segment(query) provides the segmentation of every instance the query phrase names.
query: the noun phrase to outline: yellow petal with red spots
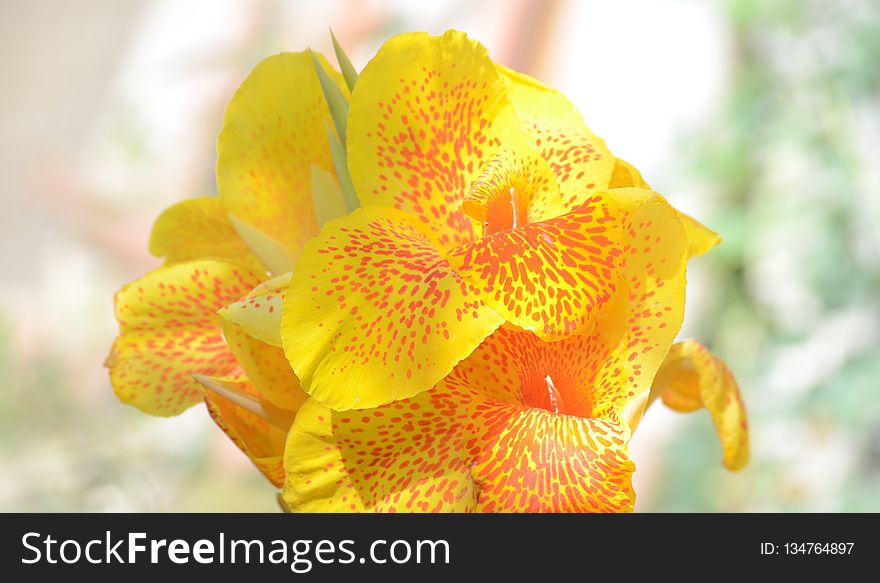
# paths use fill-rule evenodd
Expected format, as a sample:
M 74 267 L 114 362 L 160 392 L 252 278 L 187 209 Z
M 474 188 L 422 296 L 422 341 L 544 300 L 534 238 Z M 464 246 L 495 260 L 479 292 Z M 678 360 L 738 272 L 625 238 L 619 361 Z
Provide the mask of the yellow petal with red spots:
M 722 445 L 724 466 L 731 470 L 739 470 L 747 463 L 749 456 L 748 427 L 746 413 L 737 383 L 732 373 L 723 361 L 693 339 L 674 344 L 657 375 L 651 392 L 660 395 L 666 405 L 678 411 L 688 412 L 704 406 L 709 412 Z
M 677 215 L 683 226 L 688 243 L 688 257 L 694 257 L 704 254 L 721 242 L 720 235 L 708 228 L 692 217 L 680 211 L 676 210 Z M 632 187 L 646 189 L 651 189 L 636 168 L 624 160 L 616 158 L 613 175 L 609 188 L 621 188 Z
M 627 453 L 628 432 L 624 426 L 603 420 L 555 414 L 545 410 L 524 408 L 511 405 L 496 405 L 482 410 L 481 415 L 487 428 L 481 452 L 471 470 L 479 489 L 477 510 L 483 512 L 631 512 L 636 501 L 630 478 L 635 468 Z
M 482 292 L 484 301 L 509 321 L 546 339 L 558 339 L 574 333 L 590 333 L 597 316 L 614 295 L 620 274 L 620 258 L 624 244 L 620 218 L 605 196 L 597 195 L 571 212 L 560 217 L 491 234 L 471 244 L 461 246 L 449 252 L 448 259 L 453 268 Z
M 260 471 L 278 488 L 284 484 L 283 456 L 287 433 L 286 428 L 277 427 L 266 419 L 240 406 L 212 390 L 204 390 L 205 403 L 212 418 L 242 452 L 246 454 Z M 258 401 L 262 398 L 260 393 L 245 376 L 235 376 L 211 380 Z
M 260 62 L 242 83 L 227 107 L 218 144 L 217 180 L 220 198 L 228 212 L 277 241 L 295 257 L 303 245 L 318 229 L 312 206 L 311 171 L 312 164 L 332 173 L 333 167 L 325 125 L 331 118 L 311 57 L 308 52 L 278 54 Z M 332 78 L 347 93 L 342 76 L 333 71 Z M 333 70 L 322 56 L 316 54 L 329 71 Z
M 335 412 L 311 399 L 302 407 L 291 429 L 286 447 L 284 500 L 292 510 L 306 511 L 453 512 L 490 511 L 631 511 L 633 495 L 629 479 L 634 467 L 626 455 L 627 430 L 606 421 L 557 414 L 495 399 L 480 389 L 458 382 L 442 382 L 435 388 L 417 396 L 370 410 Z
M 497 67 L 508 89 L 508 95 L 524 127 L 535 140 L 538 151 L 548 162 L 557 178 L 566 208 L 571 209 L 581 204 L 596 192 L 607 189 L 614 169 L 614 159 L 602 139 L 596 136 L 585 124 L 576 107 L 561 93 L 544 85 L 528 76 L 503 67 Z
M 223 320 L 234 324 L 240 327 L 248 334 L 254 338 L 273 346 L 278 347 L 282 346 L 280 334 L 282 307 L 292 273 L 285 273 L 262 283 L 255 288 L 243 298 L 221 309 L 219 313 Z
M 466 455 L 466 441 L 461 430 L 454 399 L 435 396 L 429 391 L 407 400 L 393 403 L 372 410 L 335 412 L 311 398 L 300 410 L 289 434 L 285 456 L 286 480 L 283 493 L 284 500 L 292 511 L 323 512 L 465 512 L 474 510 L 476 489 L 470 477 Z
M 201 387 L 190 375 L 225 376 L 237 366 L 221 334 L 220 321 L 217 310 L 241 297 L 261 281 L 263 275 L 244 265 L 216 260 L 202 260 L 163 267 L 122 288 L 115 297 L 116 316 L 121 330 L 106 361 L 114 391 L 121 400 L 151 414 L 162 416 L 176 415 L 201 400 Z
M 173 205 L 162 212 L 155 222 L 150 236 L 149 249 L 154 256 L 164 258 L 166 264 L 178 263 L 205 258 L 225 259 L 235 261 L 260 269 L 262 265 L 243 240 L 239 237 L 230 220 L 226 210 L 218 198 L 209 196 L 203 196 L 185 200 Z
M 523 140 L 512 140 L 505 143 L 488 162 L 463 201 L 462 208 L 464 214 L 475 221 L 481 236 L 520 227 L 525 224 L 559 216 L 565 211 L 556 180 L 547 162 Z
M 498 148 L 503 135 L 519 124 L 507 106 L 506 89 L 484 47 L 457 31 L 449 31 L 442 36 L 432 37 L 424 33 L 402 34 L 387 41 L 360 74 L 352 96 L 349 114 L 347 147 L 351 178 L 362 204 L 391 206 L 414 215 L 433 229 L 442 247 L 457 244 L 473 239 L 473 227 L 461 210 L 461 204 L 471 185 Z
M 326 224 L 321 233 L 306 246 L 295 271 L 283 305 L 282 338 L 285 353 L 305 390 L 314 398 L 335 410 L 374 407 L 393 400 L 410 397 L 432 387 L 502 323 L 502 318 L 483 303 L 477 292 L 454 272 L 437 250 L 433 236 L 418 218 L 393 209 L 371 206 Z
M 466 373 L 470 383 L 482 387 L 514 387 L 510 400 L 568 415 L 622 420 L 624 411 L 648 390 L 653 377 L 673 342 L 682 322 L 685 296 L 685 244 L 683 232 L 670 207 L 657 195 L 648 191 L 618 191 L 614 196 L 617 205 L 628 210 L 621 227 L 628 237 L 621 254 L 621 274 L 614 297 L 590 333 L 571 335 L 555 342 L 544 342 L 535 335 L 517 328 L 503 327 L 484 341 L 473 355 L 459 365 L 453 374 Z M 653 234 L 646 242 L 644 236 L 646 232 Z
M 236 360 L 263 397 L 274 405 L 287 410 L 296 411 L 307 398 L 282 349 L 265 343 L 253 337 L 236 324 L 224 322 L 222 328 L 226 341 Z

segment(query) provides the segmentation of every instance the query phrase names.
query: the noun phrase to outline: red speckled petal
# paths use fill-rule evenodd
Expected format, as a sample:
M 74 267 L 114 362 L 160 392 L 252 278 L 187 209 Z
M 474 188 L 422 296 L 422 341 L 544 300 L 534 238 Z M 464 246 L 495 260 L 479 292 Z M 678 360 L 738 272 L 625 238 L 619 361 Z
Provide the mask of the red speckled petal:
M 542 409 L 527 409 L 511 405 L 487 405 L 480 412 L 486 431 L 480 453 L 471 471 L 479 489 L 477 510 L 483 512 L 631 512 L 636 498 L 631 483 L 631 476 L 635 468 L 627 453 L 628 432 L 620 425 L 602 420 L 554 414 Z
M 389 208 L 364 207 L 347 216 L 326 224 L 320 235 L 311 241 L 303 251 L 285 300 L 282 319 L 282 339 L 285 352 L 307 393 L 335 410 L 373 407 L 430 389 L 502 323 L 502 318 L 483 303 L 478 294 L 451 269 L 436 249 L 431 234 L 416 217 Z
M 222 327 L 225 339 L 236 360 L 263 397 L 277 407 L 295 412 L 307 398 L 289 364 L 281 348 L 267 344 L 253 337 L 242 328 L 229 322 L 224 322 Z
M 468 471 L 467 444 L 462 432 L 458 404 L 452 395 L 428 391 L 410 399 L 393 403 L 372 410 L 336 412 L 310 399 L 300 411 L 289 434 L 285 459 L 286 481 L 283 496 L 291 510 L 317 512 L 467 512 L 475 509 L 475 488 Z
M 259 283 L 263 275 L 243 265 L 213 260 L 203 260 L 163 267 L 122 288 L 115 297 L 116 315 L 120 330 L 106 363 L 115 392 L 122 401 L 131 404 L 148 413 L 163 416 L 177 415 L 202 399 L 201 386 L 190 376 L 195 373 L 211 376 L 225 376 L 237 366 L 222 337 L 217 310 L 242 296 Z
M 603 140 L 596 136 L 584 123 L 576 107 L 561 93 L 544 85 L 528 76 L 503 67 L 497 67 L 507 87 L 509 97 L 524 127 L 533 137 L 541 154 L 549 163 L 559 182 L 559 186 L 566 208 L 571 209 L 581 204 L 596 192 L 607 189 L 614 167 L 614 160 Z
M 492 399 L 480 389 L 445 381 L 430 391 L 371 410 L 334 412 L 312 400 L 302 407 L 290 431 L 286 451 L 284 500 L 293 510 L 316 511 L 444 512 L 499 511 L 630 511 L 633 497 L 629 481 L 633 466 L 626 456 L 625 444 L 628 434 L 613 423 L 554 414 Z
M 573 211 L 560 217 L 489 235 L 472 244 L 461 246 L 451 251 L 447 258 L 455 270 L 480 290 L 486 303 L 500 313 L 507 321 L 547 339 L 558 339 L 574 333 L 588 333 L 594 325 L 597 316 L 614 295 L 620 274 L 619 260 L 624 244 L 620 217 L 614 214 L 605 196 L 597 195 Z
M 675 410 L 689 412 L 704 406 L 709 412 L 722 445 L 724 466 L 731 470 L 738 470 L 745 466 L 749 457 L 748 423 L 745 410 L 736 379 L 723 361 L 693 339 L 674 344 L 656 376 L 652 390 L 659 394 L 666 405 Z
M 217 197 L 203 196 L 182 201 L 164 210 L 153 225 L 149 246 L 150 251 L 155 257 L 164 257 L 166 265 L 206 258 L 223 259 L 245 264 L 258 270 L 265 269 L 238 235 L 230 220 L 225 208 Z
M 217 181 L 220 199 L 228 212 L 279 242 L 294 258 L 305 242 L 318 231 L 312 204 L 311 165 L 333 173 L 333 166 L 325 125 L 330 122 L 330 115 L 310 54 L 305 51 L 297 53 L 282 53 L 268 58 L 259 63 L 242 83 L 228 105 L 218 143 Z M 343 92 L 348 92 L 342 77 L 328 66 L 323 57 L 315 53 Z
M 659 196 L 643 191 L 628 191 L 629 197 L 616 202 L 632 207 L 621 226 L 628 236 L 620 258 L 622 272 L 614 299 L 590 333 L 571 335 L 562 340 L 546 342 L 530 332 L 511 327 L 502 327 L 483 342 L 471 356 L 457 366 L 450 377 L 493 393 L 496 398 L 569 415 L 619 420 L 625 409 L 647 390 L 656 371 L 673 342 L 682 322 L 685 296 L 685 245 L 683 232 L 671 208 Z
M 393 206 L 416 216 L 433 230 L 442 246 L 458 244 L 473 239 L 472 225 L 462 212 L 461 204 L 470 187 L 499 145 L 504 132 L 520 125 L 507 105 L 506 90 L 484 48 L 462 33 L 450 31 L 438 38 L 423 33 L 403 34 L 388 40 L 361 73 L 352 96 L 349 118 L 347 147 L 351 177 L 363 205 Z
M 205 390 L 204 393 L 205 403 L 212 418 L 242 452 L 246 454 L 271 483 L 280 488 L 284 482 L 283 457 L 286 432 L 251 412 L 238 406 L 214 392 Z M 247 378 L 241 375 L 219 379 L 224 384 L 233 386 L 240 393 L 260 399 L 262 395 Z

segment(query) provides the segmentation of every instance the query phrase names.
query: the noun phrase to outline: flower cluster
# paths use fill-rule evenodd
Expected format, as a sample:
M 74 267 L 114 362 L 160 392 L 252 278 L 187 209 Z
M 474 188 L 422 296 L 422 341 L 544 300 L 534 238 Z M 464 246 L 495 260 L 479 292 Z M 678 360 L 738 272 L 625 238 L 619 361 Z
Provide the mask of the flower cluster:
M 299 511 L 629 511 L 634 504 L 628 443 L 644 411 L 657 397 L 679 412 L 708 408 L 722 443 L 724 465 L 739 470 L 748 458 L 747 422 L 736 382 L 726 366 L 696 341 L 674 342 L 683 318 L 687 260 L 712 248 L 720 237 L 654 193 L 633 167 L 612 155 L 563 94 L 491 61 L 483 46 L 452 30 L 443 35 L 405 34 L 389 39 L 359 75 L 336 44 L 340 74 L 315 52 L 285 53 L 263 60 L 240 86 L 228 106 L 218 144 L 217 197 L 192 198 L 167 209 L 156 221 L 149 248 L 165 265 L 123 288 L 115 298 L 120 331 L 107 362 L 118 398 L 150 414 L 169 416 L 204 401 L 212 418 L 282 492 L 283 507 Z

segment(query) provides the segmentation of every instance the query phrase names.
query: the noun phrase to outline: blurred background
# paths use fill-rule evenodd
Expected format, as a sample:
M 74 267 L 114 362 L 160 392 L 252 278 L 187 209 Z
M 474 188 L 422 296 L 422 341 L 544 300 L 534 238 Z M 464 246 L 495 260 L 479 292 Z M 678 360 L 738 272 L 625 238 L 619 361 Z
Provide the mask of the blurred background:
M 185 197 L 214 192 L 214 145 L 226 101 L 253 65 L 269 54 L 312 47 L 331 54 L 327 29 L 331 26 L 359 68 L 388 36 L 404 31 L 460 29 L 486 44 L 493 58 L 565 91 L 615 153 L 636 165 L 654 188 L 722 234 L 725 243 L 692 263 L 684 337 L 697 337 L 726 359 L 740 380 L 750 416 L 753 460 L 740 474 L 726 472 L 708 414 L 678 415 L 658 405 L 649 412 L 632 441 L 639 511 L 880 511 L 880 67 L 880 4 L 875 0 L 548 0 L 544 1 L 216 0 L 55 0 L 39 2 L 0 1 L 0 204 L 0 511 L 275 511 L 274 492 L 198 406 L 174 420 L 147 417 L 115 400 L 102 364 L 117 329 L 110 301 L 115 290 L 159 263 L 145 251 L 151 222 L 163 208 Z

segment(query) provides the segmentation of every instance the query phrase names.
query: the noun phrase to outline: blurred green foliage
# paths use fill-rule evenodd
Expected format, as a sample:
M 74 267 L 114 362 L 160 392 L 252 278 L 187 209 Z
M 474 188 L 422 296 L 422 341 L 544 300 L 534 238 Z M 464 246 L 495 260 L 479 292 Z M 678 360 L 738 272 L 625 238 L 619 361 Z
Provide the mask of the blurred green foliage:
M 725 236 L 724 244 L 698 262 L 714 284 L 698 326 L 699 336 L 730 363 L 740 380 L 750 417 L 753 460 L 741 474 L 731 475 L 719 467 L 720 451 L 707 416 L 691 416 L 667 447 L 660 486 L 645 510 L 680 511 L 876 511 L 880 506 L 880 298 L 880 197 L 877 165 L 880 142 L 880 4 L 871 1 L 729 0 L 724 4 L 733 30 L 735 69 L 723 112 L 710 126 L 681 139 L 692 179 L 701 182 L 717 207 L 705 220 Z

